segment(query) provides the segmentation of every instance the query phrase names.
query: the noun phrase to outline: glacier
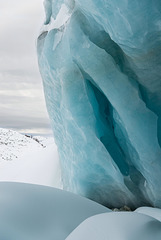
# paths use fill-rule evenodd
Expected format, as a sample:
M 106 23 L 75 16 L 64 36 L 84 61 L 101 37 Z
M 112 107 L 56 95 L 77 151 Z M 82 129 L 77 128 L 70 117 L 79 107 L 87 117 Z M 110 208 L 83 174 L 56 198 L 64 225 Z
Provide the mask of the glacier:
M 153 1 L 149 0 L 137 0 L 133 1 L 125 0 L 88 0 L 88 4 L 83 0 L 44 0 L 46 18 L 37 41 L 37 47 L 39 67 L 43 82 L 46 102 L 59 154 L 62 173 L 62 178 L 64 189 L 87 197 L 109 207 L 120 207 L 126 205 L 135 208 L 143 205 L 161 207 L 161 75 L 161 4 L 160 0 Z

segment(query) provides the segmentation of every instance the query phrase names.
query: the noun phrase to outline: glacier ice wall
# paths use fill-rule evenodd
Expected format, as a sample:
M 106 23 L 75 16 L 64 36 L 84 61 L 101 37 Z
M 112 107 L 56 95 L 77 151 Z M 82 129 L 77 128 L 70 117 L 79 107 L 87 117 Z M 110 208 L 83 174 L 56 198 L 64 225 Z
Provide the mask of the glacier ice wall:
M 85 196 L 110 207 L 128 205 L 132 207 L 147 205 L 161 207 L 161 72 L 161 0 L 154 1 L 150 0 L 121 0 L 88 0 L 88 4 L 85 0 L 44 0 L 46 15 L 46 20 L 37 41 L 39 66 L 43 81 L 47 106 L 54 132 L 55 139 L 58 146 L 62 171 L 62 178 L 65 189 Z

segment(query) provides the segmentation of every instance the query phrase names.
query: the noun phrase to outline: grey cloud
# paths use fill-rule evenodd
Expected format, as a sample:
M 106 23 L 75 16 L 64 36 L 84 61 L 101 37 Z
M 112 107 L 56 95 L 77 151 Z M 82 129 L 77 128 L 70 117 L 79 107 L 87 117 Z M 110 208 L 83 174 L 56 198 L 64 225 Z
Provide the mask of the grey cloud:
M 0 40 L 0 127 L 5 127 L 15 129 L 32 129 L 30 130 L 41 129 L 46 132 L 51 132 L 48 116 L 46 110 L 42 87 L 41 78 L 38 69 L 36 50 L 36 39 L 44 16 L 42 0 L 15 0 L 17 1 L 9 0 L 0 1 L 0 7 L 1 11 L 0 20 L 1 35 Z

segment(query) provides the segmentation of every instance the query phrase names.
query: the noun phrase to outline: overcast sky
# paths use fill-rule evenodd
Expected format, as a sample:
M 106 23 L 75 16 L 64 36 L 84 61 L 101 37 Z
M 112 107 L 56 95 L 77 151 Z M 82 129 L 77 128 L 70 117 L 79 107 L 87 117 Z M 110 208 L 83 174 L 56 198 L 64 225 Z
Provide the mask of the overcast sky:
M 0 74 L 0 127 L 9 128 L 28 133 L 51 134 L 50 126 L 46 110 L 44 97 L 43 94 L 41 78 L 38 69 L 36 51 L 36 39 L 40 28 L 43 22 L 44 18 L 43 0 L 0 0 Z

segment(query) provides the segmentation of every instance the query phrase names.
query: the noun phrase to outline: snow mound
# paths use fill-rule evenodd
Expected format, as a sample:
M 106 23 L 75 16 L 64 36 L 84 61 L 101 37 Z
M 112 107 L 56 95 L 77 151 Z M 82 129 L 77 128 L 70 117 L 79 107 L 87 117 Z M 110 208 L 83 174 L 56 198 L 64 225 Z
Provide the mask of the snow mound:
M 144 214 L 152 217 L 160 221 L 161 223 L 161 209 L 157 208 L 147 207 L 141 207 L 137 209 L 136 208 L 135 212 Z
M 0 239 L 5 240 L 66 240 L 137 240 L 161 240 L 161 222 L 157 220 L 161 215 L 160 209 L 155 209 L 146 207 L 137 209 L 138 212 L 113 212 L 107 208 L 99 204 L 88 199 L 63 190 L 30 184 L 18 183 L 4 183 L 0 182 Z
M 68 192 L 57 189 L 41 186 L 28 184 L 12 183 L 0 183 L 0 239 L 3 240 L 63 240 L 83 221 L 87 218 L 96 214 L 111 211 L 106 208 L 92 201 Z
M 108 240 L 145 240 L 153 240 L 151 239 L 160 240 L 161 238 L 161 223 L 155 219 L 149 216 L 142 214 L 134 212 L 112 212 L 108 213 L 105 213 L 93 216 L 87 219 L 76 228 L 66 239 L 67 240 Z

